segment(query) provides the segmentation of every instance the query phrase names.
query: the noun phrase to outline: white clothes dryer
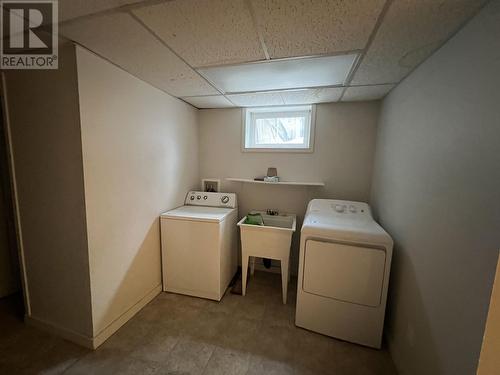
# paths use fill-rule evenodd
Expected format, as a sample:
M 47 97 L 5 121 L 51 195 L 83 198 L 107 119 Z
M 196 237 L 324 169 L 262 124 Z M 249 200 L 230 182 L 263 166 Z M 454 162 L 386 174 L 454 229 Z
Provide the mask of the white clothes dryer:
M 381 347 L 386 302 L 393 246 L 393 241 L 389 235 L 373 218 L 369 207 L 366 203 L 336 200 L 316 199 L 309 202 L 301 232 L 296 317 L 296 325 L 314 331 L 330 336 L 376 348 Z

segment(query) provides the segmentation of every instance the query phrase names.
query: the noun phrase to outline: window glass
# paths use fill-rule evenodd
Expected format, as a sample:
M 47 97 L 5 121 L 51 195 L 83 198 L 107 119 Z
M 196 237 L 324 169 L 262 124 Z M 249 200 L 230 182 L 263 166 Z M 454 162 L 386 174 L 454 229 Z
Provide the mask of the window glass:
M 273 107 L 266 108 L 246 109 L 244 141 L 245 149 L 273 149 L 284 150 L 288 149 L 309 150 L 311 147 L 311 134 L 312 106 L 301 106 L 299 107 L 283 107 L 279 108 Z

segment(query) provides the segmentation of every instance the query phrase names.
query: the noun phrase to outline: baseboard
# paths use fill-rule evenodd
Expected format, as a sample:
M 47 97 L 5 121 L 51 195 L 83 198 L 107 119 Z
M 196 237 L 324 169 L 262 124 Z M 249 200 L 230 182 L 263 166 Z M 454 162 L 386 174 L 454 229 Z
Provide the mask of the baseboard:
M 101 345 L 122 326 L 129 320 L 146 305 L 159 294 L 161 293 L 162 289 L 162 285 L 160 284 L 153 289 L 134 305 L 125 312 L 97 334 L 93 339 L 93 349 L 95 349 Z
M 162 291 L 162 285 L 160 284 L 148 293 L 140 300 L 101 331 L 94 337 L 89 337 L 81 334 L 49 323 L 35 317 L 26 315 L 25 320 L 26 324 L 40 329 L 61 337 L 67 340 L 75 343 L 81 346 L 91 349 L 95 349 L 101 345 L 113 334 Z
M 27 325 L 34 327 L 52 334 L 63 338 L 86 348 L 93 349 L 93 341 L 92 337 L 86 336 L 76 332 L 59 327 L 35 317 L 31 316 L 25 315 L 24 320 Z

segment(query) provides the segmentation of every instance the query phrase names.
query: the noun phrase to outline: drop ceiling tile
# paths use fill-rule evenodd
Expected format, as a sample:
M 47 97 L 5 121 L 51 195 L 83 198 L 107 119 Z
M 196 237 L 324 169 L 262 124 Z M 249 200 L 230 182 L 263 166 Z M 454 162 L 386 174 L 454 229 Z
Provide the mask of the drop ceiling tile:
M 281 95 L 286 105 L 313 104 L 317 103 L 332 102 L 337 102 L 340 98 L 343 90 L 342 86 L 337 88 L 326 88 L 310 89 L 300 90 L 282 91 Z
M 244 0 L 176 0 L 136 9 L 132 12 L 138 17 L 193 67 L 266 59 L 248 8 Z
M 217 87 L 224 92 L 232 93 L 266 91 L 340 85 L 344 83 L 356 60 L 357 54 L 350 54 L 346 55 L 326 56 L 306 58 L 278 60 L 255 63 L 203 68 L 197 70 Z
M 207 96 L 187 97 L 181 98 L 185 101 L 200 109 L 205 108 L 223 108 L 234 107 L 234 105 L 222 95 L 215 95 L 213 96 Z
M 465 21 L 476 13 L 485 1 L 481 0 L 395 0 L 390 6 L 370 47 L 351 83 L 357 85 L 392 83 L 397 83 L 408 74 L 415 67 L 429 56 L 451 36 Z
M 87 15 L 127 5 L 143 2 L 145 0 L 81 0 L 77 1 L 73 0 L 59 0 L 59 21 L 64 21 L 78 17 Z
M 377 100 L 382 98 L 388 94 L 396 85 L 391 84 L 387 85 L 360 86 L 347 88 L 342 99 L 343 102 L 354 101 L 362 101 Z
M 259 29 L 261 32 L 271 58 L 312 55 L 354 50 L 365 48 L 366 44 L 384 5 L 385 0 L 356 0 L 340 1 L 318 0 L 290 0 L 286 1 L 274 0 L 251 0 Z
M 128 13 L 117 13 L 100 15 L 78 20 L 61 25 L 60 33 L 69 39 L 73 40 L 107 59 L 139 78 L 175 96 L 192 96 L 218 94 L 218 92 L 186 64 L 154 37 Z
M 258 93 L 226 95 L 235 105 L 243 107 L 264 106 L 283 105 L 284 103 L 283 99 L 279 92 L 262 92 Z

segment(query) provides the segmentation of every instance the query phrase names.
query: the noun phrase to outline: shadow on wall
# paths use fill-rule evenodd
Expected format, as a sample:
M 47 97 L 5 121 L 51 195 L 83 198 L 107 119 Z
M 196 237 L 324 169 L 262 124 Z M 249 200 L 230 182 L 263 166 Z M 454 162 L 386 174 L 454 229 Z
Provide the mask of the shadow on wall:
M 104 306 L 93 306 L 94 338 L 101 333 L 117 319 L 128 311 L 161 284 L 161 266 L 160 243 L 160 222 L 159 218 L 155 218 L 149 227 L 142 242 L 137 247 L 134 252 L 135 256 L 128 262 L 123 263 L 117 262 L 114 267 L 119 269 L 115 273 L 124 277 L 118 281 L 111 281 L 108 285 L 112 283 L 116 285 L 109 293 L 112 294 L 111 298 L 106 298 L 100 299 L 107 301 Z M 144 292 L 144 278 L 156 280 L 152 289 Z M 154 259 L 157 265 L 156 269 L 150 269 L 151 259 Z M 98 303 L 99 299 L 94 299 L 94 303 Z
M 412 363 L 409 367 L 415 369 L 414 374 L 442 374 L 442 368 L 439 363 L 435 342 L 424 305 L 413 265 L 409 256 L 397 244 L 397 240 L 393 238 L 395 243 L 392 261 L 387 310 L 385 322 L 385 336 L 391 349 L 391 355 L 397 363 Z M 399 301 L 403 293 L 412 296 L 413 305 L 406 304 Z M 426 353 L 416 356 L 412 354 L 422 346 L 426 347 Z M 399 337 L 404 337 L 404 341 L 396 341 L 394 332 L 398 332 Z

